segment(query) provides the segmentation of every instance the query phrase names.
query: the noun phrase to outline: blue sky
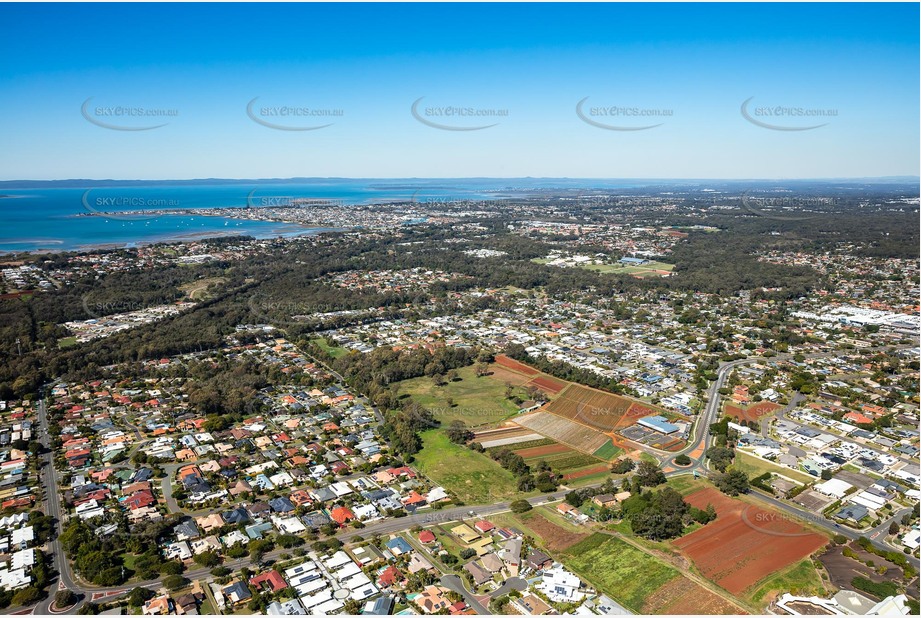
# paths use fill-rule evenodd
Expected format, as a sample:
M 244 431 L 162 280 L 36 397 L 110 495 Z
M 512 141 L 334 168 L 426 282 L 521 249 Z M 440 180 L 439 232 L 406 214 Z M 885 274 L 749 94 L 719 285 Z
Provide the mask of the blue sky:
M 0 21 L 8 26 L 0 43 L 0 179 L 272 177 L 313 176 L 376 177 L 797 178 L 917 175 L 919 164 L 919 6 L 915 4 L 826 4 L 477 4 L 333 4 L 0 5 Z M 120 106 L 177 111 L 177 116 L 156 119 L 105 115 Z M 337 117 L 270 116 L 263 107 L 342 111 Z M 508 115 L 482 118 L 434 115 L 443 107 L 506 111 Z M 258 96 L 252 112 L 258 119 L 290 127 L 332 125 L 313 131 L 279 130 L 260 125 L 246 114 L 247 104 Z M 582 117 L 622 129 L 661 124 L 646 130 L 610 130 L 587 123 L 575 111 L 584 98 Z M 654 117 L 610 113 L 612 107 L 645 110 Z M 112 130 L 93 123 L 123 127 L 167 125 L 147 131 Z M 459 128 L 498 123 L 482 130 L 442 130 L 423 121 Z M 743 117 L 740 106 L 749 98 L 748 116 L 775 128 L 759 126 Z

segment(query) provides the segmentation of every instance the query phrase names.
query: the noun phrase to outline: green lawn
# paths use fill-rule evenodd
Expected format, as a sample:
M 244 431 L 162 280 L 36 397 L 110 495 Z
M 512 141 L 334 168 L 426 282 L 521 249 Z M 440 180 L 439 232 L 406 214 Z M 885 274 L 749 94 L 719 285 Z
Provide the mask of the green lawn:
M 399 382 L 400 393 L 410 394 L 414 400 L 434 413 L 437 418 L 444 426 L 455 420 L 461 420 L 471 427 L 494 423 L 514 415 L 518 412 L 519 406 L 505 397 L 505 383 L 489 376 L 477 377 L 474 373 L 474 365 L 457 370 L 459 380 L 448 383 L 442 386 L 436 386 L 430 377 L 421 377 Z M 513 391 L 523 399 L 528 399 L 525 390 L 517 386 Z
M 790 592 L 795 595 L 810 596 L 815 595 L 825 597 L 826 593 L 822 580 L 811 560 L 806 558 L 784 570 L 770 576 L 750 592 L 748 598 L 753 604 L 760 606 L 768 594 L 772 592 Z
M 77 339 L 74 335 L 70 337 L 65 337 L 58 340 L 58 344 L 60 348 L 66 348 L 71 347 L 77 344 Z
M 524 495 L 517 491 L 516 481 L 512 474 L 488 457 L 451 442 L 442 430 L 436 429 L 422 432 L 423 448 L 416 456 L 414 464 L 435 483 L 454 493 L 466 504 L 489 504 L 515 499 Z
M 678 571 L 652 555 L 646 553 L 615 537 L 601 533 L 597 533 L 571 547 L 561 555 L 564 565 L 597 588 L 636 613 L 642 613 L 646 599 L 662 586 L 680 575 Z
M 349 351 L 344 348 L 336 346 L 329 346 L 324 338 L 318 338 L 311 340 L 313 342 L 332 358 L 337 358 L 345 354 Z
M 620 455 L 624 451 L 621 449 L 613 445 L 612 441 L 609 439 L 606 443 L 593 453 L 595 457 L 608 461 Z
M 736 451 L 736 456 L 734 461 L 732 467 L 740 470 L 752 477 L 758 476 L 767 472 L 782 475 L 794 480 L 805 484 L 812 481 L 816 478 L 804 473 L 766 461 L 740 451 Z

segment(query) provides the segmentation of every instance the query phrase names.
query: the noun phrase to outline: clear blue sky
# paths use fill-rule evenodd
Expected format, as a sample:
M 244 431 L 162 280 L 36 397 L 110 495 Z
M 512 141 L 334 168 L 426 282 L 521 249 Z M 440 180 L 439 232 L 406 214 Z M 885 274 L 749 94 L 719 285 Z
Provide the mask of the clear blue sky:
M 256 5 L 184 4 L 0 5 L 4 34 L 0 41 L 0 179 L 271 177 L 314 176 L 377 177 L 507 177 L 788 178 L 917 175 L 919 166 L 919 4 L 827 4 L 540 4 Z M 261 106 L 343 110 L 335 118 L 260 118 L 287 126 L 333 124 L 317 131 L 281 131 L 259 125 L 246 115 L 246 104 L 257 96 Z M 478 131 L 444 131 L 419 122 L 409 110 L 421 96 L 420 116 L 430 107 L 450 106 L 508 110 L 507 117 L 480 119 L 424 117 L 450 126 L 498 125 Z M 756 117 L 775 126 L 827 125 L 810 131 L 779 131 L 757 126 L 743 117 L 739 107 L 751 97 L 750 116 L 760 107 L 784 106 L 837 111 L 833 118 Z M 646 131 L 611 131 L 588 124 L 576 114 L 576 104 L 586 97 L 584 116 L 597 106 L 670 110 L 673 115 L 656 119 L 592 116 L 595 121 L 626 127 L 664 123 Z M 102 117 L 93 109 L 117 106 L 176 109 L 179 115 L 165 119 Z M 80 111 L 89 97 L 91 118 L 123 127 L 169 123 L 149 131 L 115 131 L 94 125 Z

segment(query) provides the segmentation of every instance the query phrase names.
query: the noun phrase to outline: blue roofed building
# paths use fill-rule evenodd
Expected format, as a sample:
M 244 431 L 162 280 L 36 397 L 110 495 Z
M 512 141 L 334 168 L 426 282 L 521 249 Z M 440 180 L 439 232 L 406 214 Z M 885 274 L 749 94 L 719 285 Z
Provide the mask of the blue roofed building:
M 667 435 L 678 431 L 679 429 L 676 425 L 669 423 L 665 417 L 659 415 L 643 417 L 636 422 L 642 426 Z

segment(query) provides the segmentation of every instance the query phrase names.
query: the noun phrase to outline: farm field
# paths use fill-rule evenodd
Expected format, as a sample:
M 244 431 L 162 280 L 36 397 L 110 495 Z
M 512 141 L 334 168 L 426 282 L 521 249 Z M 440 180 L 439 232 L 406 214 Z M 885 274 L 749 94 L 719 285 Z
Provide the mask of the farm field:
M 515 423 L 567 445 L 584 453 L 592 454 L 609 442 L 608 437 L 600 432 L 565 418 L 541 410 L 516 417 Z
M 501 467 L 487 456 L 453 443 L 447 437 L 443 431 L 436 429 L 422 432 L 423 448 L 416 456 L 415 464 L 422 473 L 447 490 L 453 492 L 464 502 L 470 504 L 488 504 L 510 500 L 526 495 L 518 492 L 515 479 L 511 473 Z
M 826 537 L 812 532 L 777 512 L 768 511 L 728 497 L 713 488 L 706 488 L 687 495 L 685 500 L 694 506 L 704 509 L 711 503 L 719 514 L 716 520 L 673 542 L 674 546 L 682 550 L 706 577 L 733 594 L 739 595 L 762 580 L 808 556 L 829 542 Z
M 674 567 L 618 538 L 601 533 L 595 533 L 579 543 L 568 548 L 560 557 L 563 563 L 581 577 L 629 609 L 639 614 L 665 613 L 718 614 L 735 613 L 741 610 L 729 602 L 684 576 Z
M 432 411 L 436 418 L 445 426 L 455 420 L 461 420 L 471 427 L 495 423 L 518 413 L 519 406 L 505 396 L 505 382 L 492 376 L 476 377 L 474 366 L 467 366 L 456 371 L 460 379 L 437 387 L 430 377 L 422 377 L 406 380 L 400 383 L 400 392 L 408 394 L 421 405 Z M 523 399 L 527 399 L 527 394 L 523 387 L 514 387 L 515 394 Z M 453 402 L 453 406 L 449 404 L 449 400 Z
M 502 446 L 508 446 L 523 445 L 518 448 L 523 448 L 527 446 L 539 446 L 545 444 L 553 443 L 553 440 L 546 438 L 540 434 L 519 426 L 515 425 L 492 429 L 492 428 L 477 430 L 474 434 L 474 441 L 478 442 L 485 448 L 494 448 Z
M 724 414 L 738 420 L 745 421 L 759 421 L 762 417 L 770 415 L 783 407 L 778 404 L 767 401 L 763 401 L 744 407 L 726 403 L 723 410 Z
M 741 451 L 736 451 L 736 456 L 732 466 L 735 469 L 741 470 L 751 477 L 758 476 L 767 472 L 785 476 L 793 480 L 804 484 L 812 481 L 817 478 L 802 472 L 764 460 Z
M 538 387 L 549 395 L 554 395 L 560 392 L 567 386 L 567 382 L 543 373 L 536 369 L 525 364 L 500 354 L 496 356 L 494 365 L 496 376 L 515 384 L 519 381 L 523 380 L 522 384 Z
M 587 476 L 598 477 L 605 477 L 609 472 L 609 465 L 600 461 L 594 456 L 578 451 L 567 445 L 553 441 L 545 438 L 538 446 L 533 443 L 524 443 L 519 449 L 512 446 L 513 452 L 522 457 L 529 466 L 535 467 L 538 462 L 543 461 L 550 465 L 554 472 L 562 475 L 564 480 L 583 478 Z
M 568 386 L 551 402 L 543 410 L 605 432 L 609 432 L 632 425 L 641 417 L 658 414 L 667 415 L 665 411 L 657 407 L 625 397 L 573 383 Z

